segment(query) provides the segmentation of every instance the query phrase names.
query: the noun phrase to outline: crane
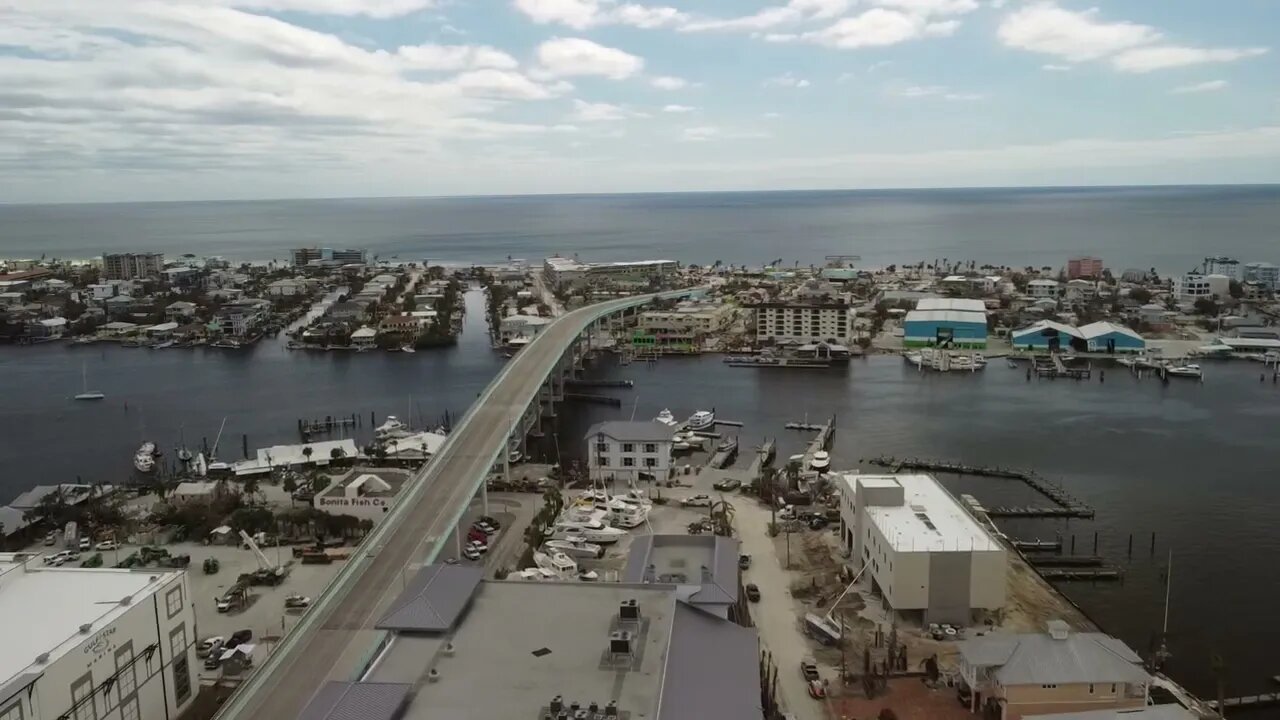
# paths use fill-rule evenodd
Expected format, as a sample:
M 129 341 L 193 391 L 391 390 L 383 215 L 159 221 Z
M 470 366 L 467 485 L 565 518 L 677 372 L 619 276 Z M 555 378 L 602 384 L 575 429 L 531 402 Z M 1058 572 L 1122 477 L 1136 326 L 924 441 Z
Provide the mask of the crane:
M 250 535 L 242 529 L 239 534 L 245 544 L 253 553 L 258 561 L 261 570 L 266 572 L 273 573 L 279 572 L 280 568 L 270 562 Z

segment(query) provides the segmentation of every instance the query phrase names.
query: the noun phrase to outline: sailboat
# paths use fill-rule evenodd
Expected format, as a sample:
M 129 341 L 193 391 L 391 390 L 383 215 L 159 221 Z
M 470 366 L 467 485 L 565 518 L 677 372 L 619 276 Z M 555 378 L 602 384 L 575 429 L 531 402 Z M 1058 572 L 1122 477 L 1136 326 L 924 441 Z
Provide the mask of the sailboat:
M 97 390 L 89 390 L 87 383 L 87 366 L 82 363 L 82 392 L 74 396 L 75 400 L 83 401 L 94 400 L 100 400 L 105 399 L 105 394 Z

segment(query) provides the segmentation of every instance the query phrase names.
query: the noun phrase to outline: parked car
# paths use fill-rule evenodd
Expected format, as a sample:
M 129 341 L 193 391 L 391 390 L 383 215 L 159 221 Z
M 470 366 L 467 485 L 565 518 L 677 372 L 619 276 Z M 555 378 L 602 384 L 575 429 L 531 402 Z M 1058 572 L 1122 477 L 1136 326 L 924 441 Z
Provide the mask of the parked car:
M 215 603 L 216 612 L 225 613 L 230 611 L 234 604 L 231 598 L 227 596 L 223 596 L 216 598 Z
M 810 697 L 816 699 L 821 699 L 826 697 L 826 685 L 824 681 L 820 680 L 811 680 L 806 683 Z
M 478 541 L 487 542 L 488 535 L 479 529 L 473 528 L 468 533 L 467 539 L 470 541 Z
M 481 520 L 472 525 L 472 529 L 478 530 L 487 535 L 491 535 L 497 532 L 498 528 L 485 521 Z
M 820 681 L 820 676 L 816 662 L 809 658 L 805 658 L 800 663 L 800 671 L 805 682 Z
M 737 490 L 741 485 L 741 481 L 735 478 L 727 478 L 713 484 L 713 488 L 719 491 L 732 492 L 730 491 Z
M 285 609 L 303 609 L 308 608 L 311 602 L 311 598 L 298 594 L 290 594 L 285 599 Z
M 88 551 L 92 549 L 92 543 L 88 537 L 81 537 L 78 544 L 78 549 L 82 552 Z
M 473 561 L 478 561 L 483 555 L 473 547 L 468 546 L 463 549 L 462 554 L 464 558 Z
M 501 523 L 494 518 L 490 516 L 485 515 L 480 517 L 479 521 L 486 523 L 493 527 L 496 531 L 501 529 Z
M 56 534 L 51 531 L 45 536 L 44 543 L 45 546 L 51 546 L 55 545 L 56 541 Z
M 232 634 L 225 646 L 233 648 L 250 641 L 254 637 L 251 629 L 242 629 Z
M 70 550 L 65 550 L 51 555 L 45 556 L 43 560 L 45 565 L 60 566 L 68 562 L 79 560 L 80 556 L 78 552 Z
M 215 652 L 219 652 L 224 644 L 225 638 L 221 636 L 212 636 L 201 641 L 197 648 L 197 657 L 204 658 Z
M 738 565 L 741 570 L 745 570 L 751 567 L 752 561 L 752 557 L 748 554 L 741 554 L 738 561 Z
M 472 540 L 466 545 L 473 548 L 482 554 L 488 551 L 489 548 L 487 543 L 481 540 Z
M 108 540 L 97 543 L 96 550 L 101 551 L 110 551 L 119 549 L 119 544 L 113 540 Z
M 221 653 L 223 648 L 219 648 L 217 652 L 213 652 L 206 657 L 204 663 L 204 668 L 208 670 L 215 670 L 221 665 Z
M 753 583 L 745 585 L 745 589 L 748 600 L 752 602 L 758 602 L 761 598 L 761 593 L 759 587 Z
M 681 504 L 686 507 L 708 507 L 712 504 L 712 500 L 710 496 L 705 494 L 697 494 L 682 500 Z

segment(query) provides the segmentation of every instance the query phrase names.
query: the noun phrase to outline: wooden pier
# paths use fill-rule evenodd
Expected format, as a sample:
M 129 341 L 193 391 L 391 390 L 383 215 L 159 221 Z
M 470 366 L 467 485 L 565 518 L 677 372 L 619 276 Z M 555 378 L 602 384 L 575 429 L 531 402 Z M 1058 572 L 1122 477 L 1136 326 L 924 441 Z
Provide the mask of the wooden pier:
M 1092 365 L 1090 364 L 1082 368 L 1068 366 L 1058 353 L 1054 353 L 1048 356 L 1037 355 L 1032 358 L 1032 368 L 1037 376 L 1054 378 L 1063 377 L 1080 380 L 1090 378 L 1092 373 Z
M 1036 567 L 1101 567 L 1105 565 L 1105 558 L 1098 556 L 1052 555 L 1048 556 L 1040 555 L 1027 557 L 1027 562 Z
M 616 397 L 603 395 L 580 393 L 572 393 L 566 392 L 563 397 L 567 401 L 585 402 L 595 404 L 606 405 L 614 407 L 621 407 L 622 403 L 621 399 Z
M 1223 708 L 1257 708 L 1280 704 L 1280 692 L 1271 692 L 1223 699 Z M 1204 703 L 1212 709 L 1219 710 L 1217 700 L 1209 700 Z
M 590 388 L 632 388 L 635 383 L 631 380 L 596 380 L 574 379 L 567 379 L 564 383 L 566 387 Z
M 737 454 L 739 445 L 738 439 L 735 437 L 719 444 L 713 452 L 707 463 L 707 467 L 718 469 L 722 469 L 732 463 Z
M 1058 507 L 1029 507 L 1021 506 L 992 508 L 987 511 L 993 517 L 1029 517 L 1094 518 L 1095 511 L 1069 494 L 1062 487 L 1035 473 L 1006 468 L 916 459 L 901 459 L 885 456 L 869 459 L 870 464 L 889 468 L 894 474 L 903 470 L 921 470 L 954 474 L 1013 479 L 1019 480 L 1056 504 Z
M 1084 568 L 1041 568 L 1037 567 L 1035 571 L 1047 580 L 1062 580 L 1066 581 L 1079 580 L 1123 580 L 1123 572 L 1120 568 L 1110 567 Z
M 788 422 L 784 425 L 785 429 L 803 431 L 817 431 L 822 430 L 825 426 L 821 424 L 804 422 Z
M 1052 541 L 1030 540 L 1023 540 L 1011 539 L 1010 542 L 1014 548 L 1024 553 L 1031 552 L 1062 552 L 1063 543 L 1061 539 Z
M 332 433 L 343 428 L 355 428 L 358 424 L 358 417 L 354 414 L 349 417 L 340 417 L 328 416 L 324 418 L 308 420 L 304 419 L 298 419 L 298 429 L 303 441 L 308 441 L 315 435 Z

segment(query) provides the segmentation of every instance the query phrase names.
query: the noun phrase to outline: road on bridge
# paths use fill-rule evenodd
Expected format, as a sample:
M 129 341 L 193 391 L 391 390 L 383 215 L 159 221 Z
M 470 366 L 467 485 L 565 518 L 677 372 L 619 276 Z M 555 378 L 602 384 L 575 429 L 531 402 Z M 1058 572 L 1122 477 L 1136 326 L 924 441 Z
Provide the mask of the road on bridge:
M 506 452 L 507 439 L 519 417 L 536 398 L 539 388 L 575 339 L 594 318 L 647 301 L 647 296 L 611 301 L 572 311 L 546 327 L 538 337 L 511 360 L 432 460 L 410 482 L 411 493 L 386 521 L 392 528 L 380 534 L 380 526 L 348 562 L 359 564 L 335 579 L 334 596 L 327 607 L 318 604 L 310 627 L 300 627 L 301 636 L 292 634 L 224 706 L 218 717 L 287 720 L 295 719 L 322 684 L 328 680 L 351 680 L 380 637 L 373 627 L 390 601 L 401 591 L 405 581 L 421 564 L 433 560 L 444 543 L 452 541 L 452 529 L 501 452 Z

